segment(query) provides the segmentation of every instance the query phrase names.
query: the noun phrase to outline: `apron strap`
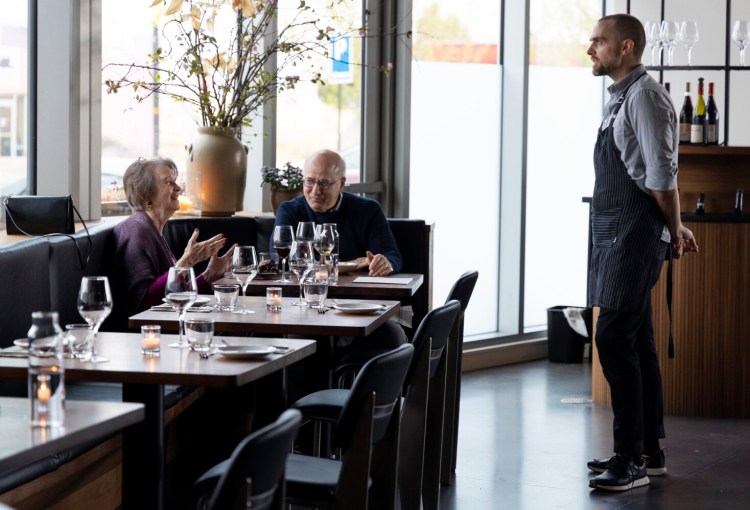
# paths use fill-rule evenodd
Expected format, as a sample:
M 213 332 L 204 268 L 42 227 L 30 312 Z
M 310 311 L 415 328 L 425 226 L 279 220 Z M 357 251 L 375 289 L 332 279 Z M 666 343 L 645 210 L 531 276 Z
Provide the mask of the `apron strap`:
M 667 281 L 666 296 L 669 319 L 668 357 L 673 360 L 675 356 L 674 349 L 673 326 L 672 309 L 673 287 L 673 258 L 672 247 L 668 245 L 668 260 Z

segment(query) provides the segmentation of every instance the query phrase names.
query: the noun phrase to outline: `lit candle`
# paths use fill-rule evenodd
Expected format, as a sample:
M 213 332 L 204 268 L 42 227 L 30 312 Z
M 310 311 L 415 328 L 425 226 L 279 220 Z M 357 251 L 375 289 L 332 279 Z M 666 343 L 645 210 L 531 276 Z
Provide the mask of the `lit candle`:
M 187 196 L 181 195 L 179 196 L 178 197 L 179 207 L 179 211 L 188 211 L 192 209 L 192 202 Z
M 160 326 L 156 325 L 145 325 L 141 327 L 142 334 L 141 343 L 142 354 L 147 355 L 156 355 L 160 350 Z
M 276 312 L 280 311 L 282 307 L 282 292 L 281 288 L 277 287 L 268 287 L 266 293 L 266 300 L 267 310 L 271 311 Z
M 160 346 L 160 339 L 152 332 L 150 332 L 143 338 L 141 343 L 143 348 L 149 350 L 154 350 Z
M 42 380 L 38 388 L 37 393 L 37 399 L 39 400 L 40 404 L 47 405 L 51 396 L 51 392 L 50 388 L 47 383 L 46 380 Z

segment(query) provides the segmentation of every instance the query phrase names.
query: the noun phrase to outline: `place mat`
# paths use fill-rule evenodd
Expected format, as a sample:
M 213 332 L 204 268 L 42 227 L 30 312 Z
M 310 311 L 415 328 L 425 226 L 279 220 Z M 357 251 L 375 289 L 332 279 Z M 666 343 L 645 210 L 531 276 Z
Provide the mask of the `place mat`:
M 385 284 L 404 285 L 408 285 L 412 280 L 412 278 L 386 277 L 368 277 L 362 276 L 360 277 L 356 277 L 353 281 L 353 283 Z

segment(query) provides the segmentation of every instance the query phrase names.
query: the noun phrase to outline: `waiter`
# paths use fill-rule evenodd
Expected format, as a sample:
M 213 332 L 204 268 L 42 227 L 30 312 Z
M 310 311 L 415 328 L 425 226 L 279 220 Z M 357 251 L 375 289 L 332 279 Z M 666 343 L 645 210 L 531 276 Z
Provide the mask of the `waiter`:
M 607 76 L 615 82 L 607 88 L 612 97 L 605 108 L 594 152 L 595 181 L 592 210 L 593 249 L 591 258 L 590 289 L 591 305 L 601 307 L 596 328 L 596 343 L 602 368 L 610 387 L 614 421 L 614 456 L 609 459 L 589 461 L 588 468 L 600 474 L 589 481 L 590 488 L 622 491 L 649 484 L 648 476 L 666 473 L 665 457 L 658 440 L 664 437 L 661 375 L 653 337 L 650 292 L 658 278 L 670 244 L 675 258 L 698 249 L 692 232 L 681 224 L 677 186 L 678 122 L 670 96 L 662 86 L 647 74 L 641 60 L 645 45 L 645 32 L 639 20 L 624 13 L 601 18 L 594 28 L 588 53 L 592 59 L 594 76 Z

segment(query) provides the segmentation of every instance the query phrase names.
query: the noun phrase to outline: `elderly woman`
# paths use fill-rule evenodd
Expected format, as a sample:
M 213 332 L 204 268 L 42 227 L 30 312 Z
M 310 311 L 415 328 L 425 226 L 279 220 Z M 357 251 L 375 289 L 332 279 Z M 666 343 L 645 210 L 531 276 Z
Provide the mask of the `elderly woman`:
M 125 171 L 123 182 L 128 203 L 134 209 L 134 213 L 115 227 L 116 256 L 120 269 L 122 290 L 127 288 L 127 307 L 127 314 L 131 315 L 162 302 L 169 268 L 173 266 L 189 267 L 210 258 L 206 271 L 196 277 L 200 292 L 210 293 L 210 283 L 222 277 L 230 266 L 232 248 L 224 256 L 218 256 L 218 251 L 227 243 L 222 233 L 204 241 L 198 242 L 199 230 L 195 230 L 180 258 L 176 259 L 163 236 L 162 232 L 168 220 L 179 208 L 178 198 L 182 188 L 176 183 L 177 171 L 175 163 L 169 159 L 156 158 L 148 160 L 140 158 Z

